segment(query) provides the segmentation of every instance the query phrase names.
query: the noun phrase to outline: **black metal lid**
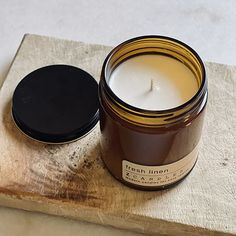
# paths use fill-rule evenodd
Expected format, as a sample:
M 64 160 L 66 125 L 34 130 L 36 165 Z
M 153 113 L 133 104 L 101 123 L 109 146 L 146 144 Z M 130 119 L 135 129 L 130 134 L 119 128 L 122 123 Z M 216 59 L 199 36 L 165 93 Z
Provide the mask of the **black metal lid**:
M 98 85 L 95 79 L 88 73 L 78 68 L 67 65 L 52 65 L 37 69 L 26 76 L 17 86 L 14 92 L 12 102 L 12 116 L 17 126 L 28 136 L 39 141 L 51 143 L 63 143 L 78 139 L 88 133 L 97 123 L 99 118 L 98 111 Z

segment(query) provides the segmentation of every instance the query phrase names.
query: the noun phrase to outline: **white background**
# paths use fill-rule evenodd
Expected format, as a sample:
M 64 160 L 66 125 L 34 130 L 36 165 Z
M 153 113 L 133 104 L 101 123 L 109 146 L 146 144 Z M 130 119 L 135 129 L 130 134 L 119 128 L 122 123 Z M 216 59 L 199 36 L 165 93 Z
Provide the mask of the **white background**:
M 177 38 L 185 42 L 194 48 L 201 56 L 204 61 L 211 61 L 226 64 L 236 65 L 236 0 L 201 0 L 186 0 L 103 0 L 42 0 L 38 1 L 34 0 L 0 0 L 0 83 L 4 79 L 12 59 L 24 34 L 29 33 L 48 35 L 80 41 L 102 44 L 115 45 L 129 38 L 141 35 L 152 34 L 165 35 Z M 27 236 L 30 235 L 42 235 L 46 236 L 53 235 L 61 236 L 68 235 L 72 236 L 77 235 L 137 235 L 132 233 L 118 230 L 108 227 L 99 226 L 36 213 L 30 213 L 22 211 L 9 209 L 0 207 L 0 236 L 11 235 Z

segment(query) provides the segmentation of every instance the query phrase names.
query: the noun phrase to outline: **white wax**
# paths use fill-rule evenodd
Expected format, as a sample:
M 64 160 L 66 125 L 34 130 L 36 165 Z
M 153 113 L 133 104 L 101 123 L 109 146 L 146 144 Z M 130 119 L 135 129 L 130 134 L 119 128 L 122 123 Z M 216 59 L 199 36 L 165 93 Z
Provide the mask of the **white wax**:
M 196 93 L 198 89 L 198 83 L 193 73 L 189 68 L 179 61 L 167 56 L 159 55 L 140 55 L 127 60 L 119 65 L 112 73 L 109 81 L 109 85 L 112 90 L 120 99 L 129 104 L 138 108 L 150 110 L 162 110 L 176 107 L 191 99 Z

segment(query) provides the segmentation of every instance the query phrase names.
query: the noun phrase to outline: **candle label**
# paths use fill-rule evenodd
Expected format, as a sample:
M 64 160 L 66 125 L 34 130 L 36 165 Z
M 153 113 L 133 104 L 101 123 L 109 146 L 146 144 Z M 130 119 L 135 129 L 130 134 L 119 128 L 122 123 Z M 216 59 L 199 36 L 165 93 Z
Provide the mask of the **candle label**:
M 176 162 L 170 164 L 159 166 L 148 166 L 136 164 L 125 160 L 122 161 L 122 176 L 125 181 L 138 185 L 155 187 L 160 186 L 171 184 L 183 178 L 193 167 L 197 159 L 198 153 L 198 144 L 193 151 L 180 160 Z

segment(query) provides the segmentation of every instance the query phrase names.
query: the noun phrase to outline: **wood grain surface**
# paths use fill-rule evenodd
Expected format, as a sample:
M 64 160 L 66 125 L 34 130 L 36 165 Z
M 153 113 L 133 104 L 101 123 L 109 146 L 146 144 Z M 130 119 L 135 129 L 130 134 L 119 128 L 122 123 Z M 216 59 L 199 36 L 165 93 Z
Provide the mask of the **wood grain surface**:
M 236 235 L 236 137 L 236 67 L 210 63 L 206 63 L 207 72 L 209 80 L 209 101 L 198 162 L 191 174 L 180 184 L 172 189 L 159 192 L 147 192 L 130 189 L 116 181 L 105 168 L 100 158 L 99 139 L 99 125 L 84 138 L 73 143 L 61 145 L 51 145 L 39 143 L 24 136 L 13 124 L 10 111 L 12 94 L 18 82 L 30 72 L 42 66 L 53 64 L 70 64 L 86 70 L 98 80 L 104 58 L 111 48 L 106 46 L 88 44 L 34 35 L 26 35 L 23 40 L 0 92 L 0 190 L 0 205 L 41 212 L 73 218 L 123 228 L 154 235 L 172 235 L 176 236 L 189 235 Z

